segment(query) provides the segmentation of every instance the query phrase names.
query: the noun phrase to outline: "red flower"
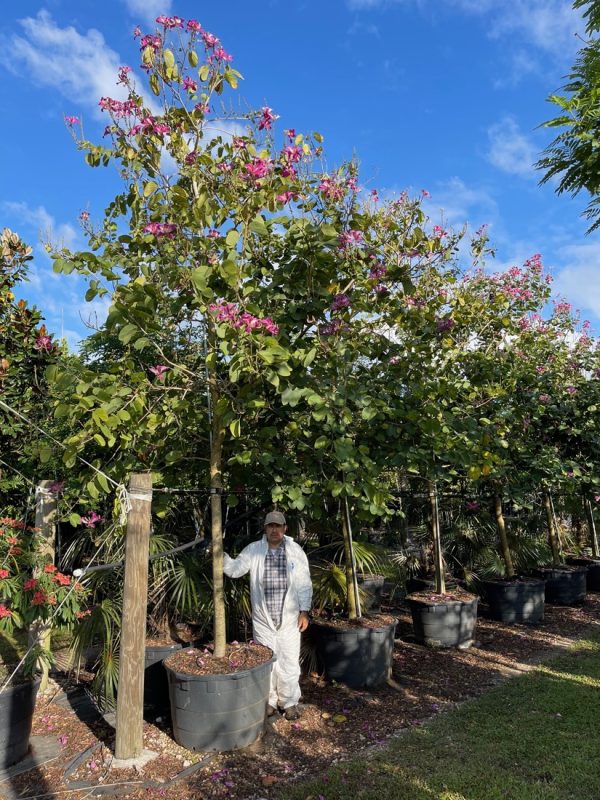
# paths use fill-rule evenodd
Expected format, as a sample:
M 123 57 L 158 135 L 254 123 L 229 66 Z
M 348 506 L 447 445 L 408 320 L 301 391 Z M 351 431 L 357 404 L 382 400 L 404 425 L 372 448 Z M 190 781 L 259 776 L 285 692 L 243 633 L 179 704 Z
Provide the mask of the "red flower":
M 9 570 L 5 569 L 0 569 L 0 579 L 3 579 L 8 577 L 10 573 L 9 574 Z
M 5 605 L 1 604 L 0 605 L 0 618 L 10 617 L 12 616 L 12 612 Z
M 43 591 L 39 591 L 34 594 L 31 602 L 33 606 L 44 605 L 46 602 L 46 596 Z
M 34 578 L 31 578 L 26 581 L 25 581 L 23 585 L 23 589 L 26 591 L 31 591 L 37 589 L 38 585 L 38 580 Z
M 59 572 L 57 572 L 52 579 L 54 583 L 58 584 L 62 586 L 69 586 L 71 581 L 69 577 Z
M 46 564 L 44 568 L 44 572 L 47 573 L 55 573 L 57 570 L 56 566 L 52 564 Z

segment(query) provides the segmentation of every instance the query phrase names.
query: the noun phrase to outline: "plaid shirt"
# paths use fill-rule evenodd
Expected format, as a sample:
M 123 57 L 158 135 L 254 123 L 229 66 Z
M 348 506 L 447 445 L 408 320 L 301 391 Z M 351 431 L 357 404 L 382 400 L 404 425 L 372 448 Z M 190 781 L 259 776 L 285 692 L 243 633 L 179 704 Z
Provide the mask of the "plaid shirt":
M 265 601 L 267 609 L 276 628 L 281 624 L 283 605 L 287 589 L 287 561 L 285 547 L 285 540 L 275 551 L 269 549 L 265 558 L 265 565 L 263 583 Z

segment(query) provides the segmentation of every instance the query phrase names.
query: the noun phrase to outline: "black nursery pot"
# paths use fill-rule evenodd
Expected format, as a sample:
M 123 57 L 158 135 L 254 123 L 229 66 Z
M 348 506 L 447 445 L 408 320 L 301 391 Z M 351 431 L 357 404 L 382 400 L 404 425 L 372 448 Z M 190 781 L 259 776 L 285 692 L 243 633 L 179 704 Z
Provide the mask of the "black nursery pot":
M 524 579 L 506 580 L 482 581 L 482 587 L 489 606 L 489 616 L 493 619 L 509 624 L 520 623 L 536 624 L 542 621 L 544 617 L 545 595 L 545 582 L 540 578 L 522 578 Z
M 28 750 L 37 693 L 40 685 L 41 679 L 34 680 L 8 687 L 0 694 L 0 769 L 6 768 L 18 762 L 27 754 Z
M 311 634 L 314 638 L 318 658 L 328 680 L 334 680 L 355 689 L 373 688 L 384 682 L 390 676 L 393 654 L 395 629 L 398 621 L 376 627 L 360 626 L 344 629 L 314 621 L 311 625 Z
M 362 574 L 358 574 L 357 579 L 358 585 L 363 589 L 365 596 L 362 610 L 365 612 L 372 612 L 376 613 L 380 611 L 385 578 L 381 575 Z
M 194 675 L 178 672 L 170 668 L 168 664 L 164 665 L 168 675 L 173 733 L 177 743 L 191 751 L 227 751 L 245 747 L 253 743 L 264 730 L 273 658 L 253 668 L 235 673 L 219 675 Z
M 570 566 L 566 567 L 558 567 L 538 568 L 535 573 L 545 580 L 545 597 L 546 603 L 568 606 L 576 604 L 584 600 L 586 593 L 586 567 Z
M 474 596 L 468 600 L 457 600 L 448 598 L 442 602 L 429 602 L 420 598 L 412 598 L 409 595 L 406 599 L 411 611 L 414 634 L 418 643 L 433 647 L 454 647 L 467 648 L 472 644 L 476 625 L 478 597 Z
M 566 561 L 568 565 L 587 567 L 586 585 L 587 591 L 592 591 L 596 592 L 600 591 L 600 560 L 591 558 L 579 557 L 568 557 Z
M 170 708 L 168 679 L 163 662 L 168 655 L 182 648 L 180 642 L 162 645 L 145 645 L 144 693 L 144 707 L 157 714 L 167 714 Z

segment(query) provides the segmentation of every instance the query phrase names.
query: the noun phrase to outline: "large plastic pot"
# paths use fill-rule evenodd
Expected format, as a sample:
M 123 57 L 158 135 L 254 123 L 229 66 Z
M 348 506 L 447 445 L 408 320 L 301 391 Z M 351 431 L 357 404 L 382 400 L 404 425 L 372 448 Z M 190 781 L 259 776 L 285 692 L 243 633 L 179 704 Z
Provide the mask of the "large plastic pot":
M 587 567 L 586 585 L 587 591 L 592 591 L 596 592 L 600 591 L 600 560 L 591 558 L 579 557 L 570 557 L 566 559 L 568 565 L 580 566 Z
M 40 685 L 41 679 L 34 680 L 8 687 L 0 694 L 0 768 L 5 769 L 18 762 L 27 754 L 28 750 L 37 693 Z
M 545 580 L 545 602 L 551 604 L 569 606 L 583 601 L 586 594 L 586 579 L 587 567 L 569 566 L 571 567 L 550 567 L 537 569 L 535 573 Z
M 164 658 L 182 648 L 180 642 L 162 645 L 145 645 L 144 693 L 144 706 L 151 709 L 157 713 L 167 713 L 170 707 L 168 678 L 163 664 Z
M 273 658 L 253 668 L 235 673 L 220 675 L 194 675 L 178 672 L 169 667 L 168 661 L 164 665 L 168 676 L 173 732 L 176 742 L 191 751 L 227 751 L 246 747 L 258 739 L 264 729 L 269 693 Z
M 456 600 L 448 599 L 441 602 L 430 602 L 420 598 L 412 598 L 409 595 L 406 599 L 411 611 L 414 632 L 417 642 L 431 647 L 455 647 L 466 648 L 472 645 L 476 623 L 478 598 L 474 596 L 469 600 Z
M 532 578 L 511 581 L 493 580 L 487 581 L 482 581 L 482 587 L 489 606 L 489 616 L 493 619 L 509 624 L 520 623 L 536 624 L 542 621 L 544 617 L 545 597 L 545 583 L 542 579 Z
M 315 621 L 311 625 L 311 633 L 314 638 L 318 657 L 327 678 L 339 682 L 356 689 L 373 688 L 384 682 L 390 676 L 393 654 L 395 629 L 397 624 L 397 620 L 379 627 L 357 626 L 346 630 Z
M 357 582 L 359 586 L 364 592 L 364 600 L 362 610 L 365 612 L 379 612 L 381 607 L 381 602 L 385 579 L 383 575 L 357 574 Z

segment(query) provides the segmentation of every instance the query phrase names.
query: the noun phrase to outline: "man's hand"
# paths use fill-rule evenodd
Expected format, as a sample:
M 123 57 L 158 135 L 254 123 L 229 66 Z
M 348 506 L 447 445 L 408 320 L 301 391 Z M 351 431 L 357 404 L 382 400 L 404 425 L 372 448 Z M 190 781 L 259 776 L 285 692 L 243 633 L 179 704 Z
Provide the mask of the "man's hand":
M 308 612 L 300 611 L 298 618 L 298 627 L 300 632 L 304 632 L 308 628 L 310 620 Z

